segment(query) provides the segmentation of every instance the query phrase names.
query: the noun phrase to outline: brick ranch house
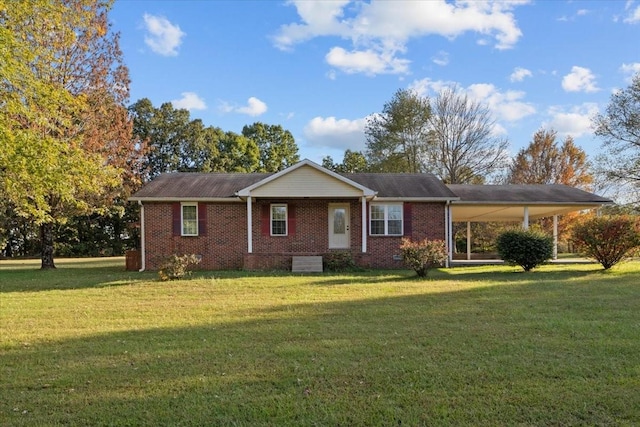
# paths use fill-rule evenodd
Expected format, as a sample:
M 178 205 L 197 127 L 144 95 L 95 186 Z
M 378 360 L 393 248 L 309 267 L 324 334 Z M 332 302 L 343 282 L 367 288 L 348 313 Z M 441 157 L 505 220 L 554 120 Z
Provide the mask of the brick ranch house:
M 530 219 L 597 207 L 612 201 L 593 194 L 565 186 L 503 186 L 445 185 L 432 174 L 334 173 L 306 159 L 278 173 L 171 173 L 161 175 L 147 184 L 129 199 L 141 205 L 141 270 L 157 268 L 171 254 L 198 254 L 201 258 L 201 269 L 290 269 L 293 256 L 323 256 L 335 251 L 348 251 L 357 265 L 372 268 L 401 268 L 402 264 L 398 249 L 403 236 L 413 239 L 440 239 L 447 242 L 450 262 L 452 258 L 451 230 L 453 222 L 495 221 L 522 221 L 526 228 Z

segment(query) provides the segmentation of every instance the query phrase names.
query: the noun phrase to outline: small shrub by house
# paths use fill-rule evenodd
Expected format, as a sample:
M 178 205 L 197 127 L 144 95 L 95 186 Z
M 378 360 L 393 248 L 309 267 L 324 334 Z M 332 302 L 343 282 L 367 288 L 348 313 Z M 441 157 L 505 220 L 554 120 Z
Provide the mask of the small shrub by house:
M 553 241 L 551 237 L 540 232 L 532 230 L 511 230 L 505 232 L 498 236 L 496 247 L 501 258 L 508 263 L 521 266 L 525 271 L 529 271 L 534 268 L 542 264 L 553 256 Z
M 158 273 L 161 280 L 165 281 L 170 280 L 175 280 L 184 278 L 190 275 L 192 267 L 200 263 L 200 258 L 194 254 L 185 254 L 180 256 L 176 254 L 173 254 L 164 261 Z
M 402 258 L 405 266 L 414 270 L 419 277 L 425 277 L 429 269 L 443 265 L 447 259 L 447 252 L 444 240 L 430 240 L 426 239 L 419 241 L 414 241 L 403 237 L 400 249 L 402 253 Z

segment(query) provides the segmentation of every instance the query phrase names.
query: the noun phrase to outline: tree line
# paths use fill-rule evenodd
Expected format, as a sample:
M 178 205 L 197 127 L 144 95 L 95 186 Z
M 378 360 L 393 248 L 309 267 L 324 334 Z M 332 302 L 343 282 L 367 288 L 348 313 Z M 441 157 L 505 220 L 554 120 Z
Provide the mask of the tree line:
M 138 243 L 138 209 L 126 199 L 142 185 L 163 172 L 277 172 L 299 161 L 298 148 L 292 134 L 281 126 L 257 122 L 244 127 L 239 135 L 191 118 L 188 110 L 174 108 L 170 102 L 156 107 L 146 98 L 129 105 L 129 74 L 119 47 L 119 34 L 113 32 L 108 17 L 112 0 L 25 0 L 21 2 L 0 1 L 0 154 L 0 250 L 4 256 L 41 256 L 42 268 L 55 268 L 53 255 L 82 255 L 121 254 Z M 432 100 L 407 89 L 399 89 L 378 113 L 371 115 L 365 127 L 366 151 L 346 150 L 340 164 L 325 156 L 322 165 L 337 172 L 390 172 L 433 173 L 447 183 L 561 183 L 591 190 L 595 181 L 626 189 L 629 200 L 640 202 L 640 73 L 628 87 L 613 94 L 606 112 L 594 118 L 594 133 L 603 140 L 604 151 L 593 166 L 569 136 L 560 142 L 554 129 L 541 129 L 513 159 L 508 154 L 508 141 L 495 133 L 495 121 L 487 105 L 472 100 L 458 88 L 444 88 Z

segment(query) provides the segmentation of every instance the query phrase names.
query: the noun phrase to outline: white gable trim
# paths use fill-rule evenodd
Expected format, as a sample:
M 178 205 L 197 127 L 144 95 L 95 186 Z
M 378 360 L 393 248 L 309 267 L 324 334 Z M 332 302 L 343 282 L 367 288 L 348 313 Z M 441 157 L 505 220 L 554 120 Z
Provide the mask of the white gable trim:
M 305 159 L 292 166 L 270 176 L 236 192 L 237 197 L 250 197 L 252 191 L 268 183 L 276 180 L 304 166 L 308 166 L 341 182 L 359 190 L 362 191 L 362 195 L 369 198 L 375 197 L 377 193 L 374 191 L 362 185 L 325 168 L 307 159 Z M 284 193 L 283 196 L 287 196 Z

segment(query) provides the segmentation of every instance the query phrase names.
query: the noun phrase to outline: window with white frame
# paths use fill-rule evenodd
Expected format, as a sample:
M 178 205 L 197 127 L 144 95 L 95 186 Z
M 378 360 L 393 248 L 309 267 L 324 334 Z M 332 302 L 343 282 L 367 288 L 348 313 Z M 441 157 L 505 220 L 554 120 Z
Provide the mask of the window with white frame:
M 287 236 L 287 204 L 272 204 L 270 209 L 271 213 L 270 219 L 271 225 L 271 236 Z
M 183 236 L 198 236 L 198 214 L 197 203 L 183 203 L 181 206 L 181 232 Z
M 398 236 L 403 235 L 403 215 L 402 204 L 372 204 L 370 207 L 370 235 L 391 236 Z

